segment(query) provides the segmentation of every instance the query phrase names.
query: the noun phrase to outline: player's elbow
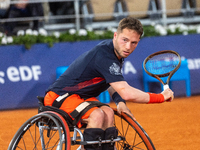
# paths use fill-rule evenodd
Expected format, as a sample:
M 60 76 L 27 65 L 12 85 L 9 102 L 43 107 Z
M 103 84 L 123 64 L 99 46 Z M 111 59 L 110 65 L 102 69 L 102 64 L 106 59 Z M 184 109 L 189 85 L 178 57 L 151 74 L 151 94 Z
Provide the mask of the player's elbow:
M 122 99 L 124 99 L 126 101 L 133 99 L 130 97 L 130 94 L 127 94 L 125 93 L 121 95 Z

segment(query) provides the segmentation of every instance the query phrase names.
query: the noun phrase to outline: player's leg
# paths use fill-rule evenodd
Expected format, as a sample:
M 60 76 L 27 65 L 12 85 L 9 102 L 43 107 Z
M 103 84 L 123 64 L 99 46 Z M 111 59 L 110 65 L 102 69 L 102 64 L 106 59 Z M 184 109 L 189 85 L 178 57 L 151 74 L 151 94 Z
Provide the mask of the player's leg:
M 87 119 L 87 128 L 102 128 L 104 123 L 104 112 L 99 108 L 94 110 L 93 110 Z
M 98 108 L 96 109 L 90 109 L 83 117 L 87 122 L 87 128 L 84 130 L 83 135 L 85 141 L 100 141 L 104 139 L 104 130 L 102 129 L 104 122 L 104 117 L 105 115 L 102 109 Z M 89 145 L 90 144 L 86 145 L 83 147 L 87 150 L 102 150 L 102 146 L 98 144 L 93 144 Z
M 104 121 L 102 127 L 102 129 L 106 130 L 107 128 L 112 127 L 113 127 L 114 123 L 114 113 L 113 109 L 107 106 L 103 106 L 99 108 L 103 111 L 104 115 Z
M 113 109 L 107 106 L 103 106 L 99 108 L 92 111 L 89 116 L 87 120 L 88 123 L 87 128 L 84 132 L 84 138 L 86 141 L 90 141 L 107 140 L 114 139 L 116 138 L 118 134 L 116 129 L 114 126 L 114 113 Z M 86 150 L 99 149 L 113 150 L 114 148 L 114 142 L 112 143 L 103 144 L 100 146 L 97 144 L 91 145 L 87 145 L 85 146 Z M 88 111 L 87 113 L 89 113 Z
M 89 141 L 101 141 L 104 137 L 104 130 L 100 128 L 86 128 L 83 133 L 84 140 L 88 142 Z M 103 150 L 102 147 L 102 145 L 96 144 L 86 144 L 88 145 L 84 145 L 85 150 Z
M 116 128 L 114 126 L 114 113 L 113 109 L 107 106 L 103 106 L 98 109 L 93 110 L 92 113 L 88 112 L 86 113 L 90 113 L 88 119 L 86 119 L 88 123 L 87 128 L 84 132 L 84 138 L 86 141 L 90 141 L 107 140 L 111 140 L 117 138 L 118 132 Z M 91 145 L 87 145 L 85 146 L 86 150 L 98 149 L 114 150 L 114 147 L 115 143 L 114 142 L 110 143 L 103 144 L 100 146 L 97 144 Z
M 105 131 L 104 132 L 104 139 L 107 140 L 111 140 L 116 139 L 118 135 L 118 131 L 114 126 L 114 113 L 113 109 L 107 106 L 102 106 L 101 109 L 103 110 L 104 114 L 104 122 L 103 127 Z M 114 150 L 115 143 L 113 142 L 110 143 L 102 144 L 102 149 L 105 150 L 103 149 L 108 150 Z

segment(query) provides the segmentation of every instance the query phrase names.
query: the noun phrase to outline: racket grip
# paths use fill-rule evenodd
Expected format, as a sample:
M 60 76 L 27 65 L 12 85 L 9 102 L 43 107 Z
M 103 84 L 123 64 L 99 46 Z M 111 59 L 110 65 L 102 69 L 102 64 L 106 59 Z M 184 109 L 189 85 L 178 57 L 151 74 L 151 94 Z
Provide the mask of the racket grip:
M 168 83 L 167 85 L 166 83 L 163 87 L 164 90 L 168 89 L 169 87 Z
M 168 89 L 169 87 L 168 83 L 167 85 L 166 83 L 163 87 L 164 90 Z M 171 98 L 170 98 L 165 101 L 171 101 L 173 99 Z

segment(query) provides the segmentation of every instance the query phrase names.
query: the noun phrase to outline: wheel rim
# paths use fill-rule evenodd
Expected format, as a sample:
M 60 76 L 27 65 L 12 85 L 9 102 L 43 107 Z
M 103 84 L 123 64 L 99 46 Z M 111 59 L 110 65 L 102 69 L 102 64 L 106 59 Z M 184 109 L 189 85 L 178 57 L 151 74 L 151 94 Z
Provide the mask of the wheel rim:
M 116 146 L 117 150 L 154 150 L 155 148 L 153 145 L 153 144 L 147 134 L 141 126 L 137 122 L 132 120 L 130 117 L 123 113 L 122 114 L 118 114 L 118 113 L 114 108 L 115 116 L 115 122 L 114 124 L 115 126 L 118 130 L 118 136 L 120 136 L 125 139 L 122 141 L 116 142 Z
M 62 129 L 57 121 L 52 116 L 45 114 L 41 114 L 43 115 L 37 115 L 28 120 L 18 131 L 13 139 L 14 142 L 12 146 L 12 149 L 18 150 L 36 149 L 40 149 L 44 150 L 49 149 L 55 149 L 62 150 L 63 145 L 59 143 L 62 138 Z

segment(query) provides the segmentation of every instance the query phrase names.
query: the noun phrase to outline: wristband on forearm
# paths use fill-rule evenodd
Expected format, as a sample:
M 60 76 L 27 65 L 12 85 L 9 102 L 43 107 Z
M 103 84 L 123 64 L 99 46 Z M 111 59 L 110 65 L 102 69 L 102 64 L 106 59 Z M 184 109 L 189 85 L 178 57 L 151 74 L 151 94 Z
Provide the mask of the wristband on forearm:
M 150 99 L 148 103 L 148 104 L 151 103 L 160 103 L 164 102 L 164 98 L 163 94 L 147 93 L 150 95 Z
M 121 98 L 121 97 L 116 91 L 112 96 L 112 98 L 116 105 L 118 105 L 119 102 L 124 102 L 126 104 L 125 100 Z

